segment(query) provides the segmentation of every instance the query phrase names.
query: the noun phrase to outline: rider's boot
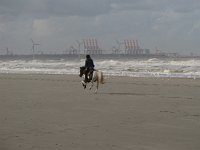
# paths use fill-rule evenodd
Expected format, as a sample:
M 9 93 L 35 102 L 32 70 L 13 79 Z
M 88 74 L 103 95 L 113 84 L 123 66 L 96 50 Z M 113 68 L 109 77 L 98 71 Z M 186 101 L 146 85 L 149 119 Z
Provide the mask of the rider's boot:
M 88 77 L 88 82 L 90 82 L 92 80 L 93 72 L 91 72 L 93 71 L 89 72 Z

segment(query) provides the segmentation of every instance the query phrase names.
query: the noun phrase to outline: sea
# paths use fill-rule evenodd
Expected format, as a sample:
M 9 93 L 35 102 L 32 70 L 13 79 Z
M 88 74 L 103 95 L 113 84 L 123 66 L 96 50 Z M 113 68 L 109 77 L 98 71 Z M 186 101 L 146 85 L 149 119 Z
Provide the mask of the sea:
M 147 57 L 119 57 L 121 56 L 98 57 L 94 56 L 96 57 L 92 57 L 95 65 L 95 69 L 101 70 L 105 75 L 110 76 L 117 76 L 140 77 L 146 77 L 150 78 L 154 77 L 159 78 L 190 78 L 195 79 L 200 78 L 200 58 L 193 58 L 189 57 L 179 58 Z M 0 58 L 0 73 L 6 73 L 29 74 L 64 74 L 79 75 L 79 67 L 84 66 L 85 60 L 85 56 L 73 56 L 61 57 L 55 56 L 37 57 L 27 57 L 21 56 L 19 57 L 8 57 Z

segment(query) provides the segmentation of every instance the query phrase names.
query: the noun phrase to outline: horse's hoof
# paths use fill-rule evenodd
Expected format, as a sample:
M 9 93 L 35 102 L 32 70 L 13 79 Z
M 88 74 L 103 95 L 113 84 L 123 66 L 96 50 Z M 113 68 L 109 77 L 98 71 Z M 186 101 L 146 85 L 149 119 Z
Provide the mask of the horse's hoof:
M 85 86 L 82 82 L 82 84 L 84 88 L 85 90 L 86 88 L 86 84 Z
M 82 84 L 85 85 L 86 85 L 85 81 L 81 81 Z

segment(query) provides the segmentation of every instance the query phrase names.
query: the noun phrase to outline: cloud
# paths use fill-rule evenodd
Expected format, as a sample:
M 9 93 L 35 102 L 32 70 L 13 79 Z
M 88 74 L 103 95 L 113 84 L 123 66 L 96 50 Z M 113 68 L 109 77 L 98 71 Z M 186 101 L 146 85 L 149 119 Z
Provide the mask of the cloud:
M 0 0 L 0 47 L 10 46 L 11 48 L 21 50 L 30 49 L 31 46 L 30 39 L 31 38 L 42 43 L 40 47 L 47 50 L 52 49 L 65 49 L 76 43 L 75 40 L 80 40 L 85 37 L 95 37 L 102 41 L 102 47 L 109 48 L 116 44 L 114 40 L 117 39 L 122 40 L 127 38 L 134 39 L 138 39 L 142 45 L 141 47 L 153 49 L 156 45 L 157 46 L 166 50 L 173 50 L 194 49 L 194 51 L 198 51 L 200 43 L 195 40 L 200 38 L 199 30 L 200 8 L 200 0 L 115 0 Z
M 102 14 L 108 13 L 111 9 L 109 0 L 100 0 L 102 1 L 94 0 L 44 0 L 16 0 L 18 1 L 10 0 L 1 0 L 0 3 L 0 14 L 3 15 L 18 16 L 22 15 L 22 16 L 26 15 L 30 17 L 37 18 L 43 18 L 51 16 L 94 16 Z
M 113 12 L 133 10 L 148 11 L 164 11 L 169 8 L 181 13 L 188 12 L 192 12 L 200 9 L 200 4 L 198 0 L 190 0 L 190 2 L 187 0 L 122 0 L 84 0 L 31 0 L 0 0 L 0 15 L 9 15 L 13 16 L 26 15 L 39 18 L 43 17 L 56 16 L 96 16 Z

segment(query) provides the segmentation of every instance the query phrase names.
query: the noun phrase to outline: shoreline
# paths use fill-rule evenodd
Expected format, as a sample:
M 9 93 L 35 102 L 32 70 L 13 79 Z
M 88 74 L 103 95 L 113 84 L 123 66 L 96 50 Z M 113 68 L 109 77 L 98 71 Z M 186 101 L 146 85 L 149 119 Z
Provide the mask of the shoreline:
M 119 78 L 117 77 L 122 78 L 135 78 L 144 79 L 142 78 L 147 79 L 162 79 L 160 80 L 168 79 L 166 80 L 173 79 L 171 80 L 175 79 L 192 80 L 200 80 L 200 78 L 188 77 L 165 77 L 161 76 L 163 77 L 155 76 L 144 77 L 136 76 L 120 75 L 111 75 L 105 74 L 103 75 L 107 78 Z M 66 74 L 58 74 L 54 73 L 56 74 L 51 73 L 53 74 L 49 73 L 50 74 L 44 73 L 17 73 L 5 72 L 1 72 L 0 75 L 3 76 L 1 75 L 5 76 L 3 75 L 13 76 L 11 75 L 16 76 L 14 75 L 21 76 L 78 76 L 79 78 L 79 74 L 70 74 L 72 73 Z
M 132 149 L 143 150 L 153 150 L 157 149 L 174 150 L 200 149 L 199 139 L 200 137 L 200 99 L 200 80 L 173 78 L 145 78 L 123 77 L 110 76 L 106 78 L 106 83 L 99 86 L 98 94 L 94 94 L 94 89 L 90 90 L 88 89 L 84 90 L 81 84 L 81 78 L 77 75 L 68 75 L 24 74 L 0 74 L 0 123 L 0 150 L 7 150 L 82 150 L 128 150 Z

